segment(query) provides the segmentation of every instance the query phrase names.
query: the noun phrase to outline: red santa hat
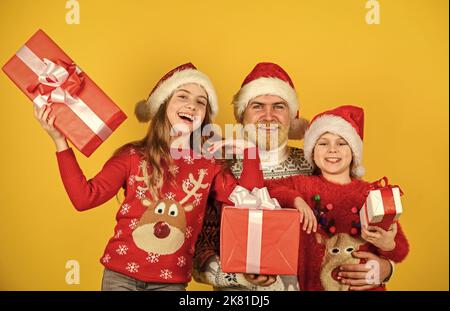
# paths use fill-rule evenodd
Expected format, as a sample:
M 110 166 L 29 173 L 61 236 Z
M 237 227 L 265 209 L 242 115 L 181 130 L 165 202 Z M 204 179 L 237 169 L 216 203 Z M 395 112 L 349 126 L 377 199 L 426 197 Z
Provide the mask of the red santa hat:
M 244 80 L 239 91 L 234 98 L 233 102 L 235 118 L 240 121 L 245 110 L 250 101 L 256 97 L 263 95 L 273 95 L 278 96 L 286 101 L 288 105 L 291 118 L 291 124 L 289 134 L 289 138 L 296 139 L 301 139 L 308 124 L 305 119 L 299 119 L 298 112 L 298 101 L 293 82 L 285 70 L 275 63 L 266 62 L 262 62 L 257 64 Z
M 218 108 L 218 102 L 215 90 L 209 78 L 205 74 L 201 72 L 191 63 L 186 63 L 173 69 L 161 78 L 151 92 L 147 100 L 143 100 L 137 103 L 135 110 L 136 117 L 142 122 L 147 122 L 155 115 L 159 108 L 171 95 L 177 88 L 184 84 L 195 83 L 203 87 L 207 94 L 209 103 L 211 110 L 211 116 L 213 117 L 217 114 Z
M 348 105 L 344 106 L 340 106 L 336 108 L 319 114 L 313 118 L 305 134 L 304 143 L 304 154 L 307 161 L 313 166 L 315 166 L 313 159 L 313 150 L 318 139 L 325 133 L 329 132 L 340 136 L 346 140 L 352 150 L 353 158 L 353 164 L 351 170 L 352 175 L 356 177 L 360 177 L 364 175 L 364 169 L 362 165 L 363 137 L 364 119 L 364 110 L 359 107 Z

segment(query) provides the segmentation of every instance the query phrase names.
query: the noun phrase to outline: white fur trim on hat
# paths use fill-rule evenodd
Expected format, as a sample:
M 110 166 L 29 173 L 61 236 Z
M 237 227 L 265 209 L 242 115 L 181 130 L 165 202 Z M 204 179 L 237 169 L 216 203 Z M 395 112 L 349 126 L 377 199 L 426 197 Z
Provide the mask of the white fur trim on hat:
M 352 176 L 361 177 L 364 175 L 364 169 L 362 166 L 362 160 L 363 142 L 355 129 L 351 124 L 341 117 L 333 115 L 323 115 L 313 121 L 305 134 L 304 143 L 304 154 L 307 161 L 315 168 L 315 165 L 313 159 L 313 152 L 316 142 L 324 133 L 329 132 L 340 136 L 346 140 L 352 151 L 353 157 Z
M 297 115 L 298 107 L 298 102 L 295 90 L 286 82 L 274 77 L 263 77 L 254 80 L 244 85 L 239 92 L 239 97 L 234 100 L 233 103 L 235 110 L 236 118 L 239 119 L 249 103 L 253 98 L 263 95 L 275 95 L 280 97 L 285 100 L 288 104 L 290 112 L 290 117 L 293 118 Z
M 218 112 L 218 102 L 216 93 L 213 85 L 208 77 L 203 73 L 194 69 L 187 69 L 175 72 L 172 76 L 160 83 L 148 99 L 147 103 L 149 107 L 151 118 L 155 115 L 162 103 L 169 98 L 174 91 L 181 85 L 191 83 L 195 83 L 203 87 L 206 91 L 211 109 L 211 114 L 213 118 Z

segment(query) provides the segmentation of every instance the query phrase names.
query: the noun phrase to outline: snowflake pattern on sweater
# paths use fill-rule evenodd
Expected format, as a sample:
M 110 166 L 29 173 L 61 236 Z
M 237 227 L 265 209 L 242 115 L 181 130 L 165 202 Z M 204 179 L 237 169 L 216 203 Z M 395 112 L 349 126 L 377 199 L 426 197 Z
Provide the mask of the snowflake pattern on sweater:
M 149 282 L 184 283 L 190 281 L 191 276 L 192 256 L 197 238 L 203 224 L 197 220 L 204 218 L 207 197 L 210 191 L 214 192 L 217 199 L 227 204 L 231 204 L 227 197 L 238 183 L 245 187 L 252 188 L 256 179 L 247 174 L 238 182 L 230 172 L 223 172 L 220 161 L 212 161 L 194 153 L 190 150 L 183 150 L 184 154 L 179 160 L 175 159 L 176 177 L 175 183 L 165 182 L 161 190 L 161 198 L 153 199 L 148 190 L 148 177 L 152 169 L 142 157 L 138 150 L 132 149 L 124 151 L 108 160 L 100 172 L 90 180 L 86 179 L 76 160 L 72 148 L 64 151 L 56 153 L 62 181 L 72 203 L 77 210 L 82 211 L 101 205 L 116 195 L 119 190 L 123 187 L 125 197 L 116 214 L 117 223 L 114 229 L 115 234 L 110 238 L 100 262 L 107 268 L 142 281 Z M 257 160 L 248 160 L 250 165 L 258 165 Z M 163 167 L 166 173 L 167 168 Z

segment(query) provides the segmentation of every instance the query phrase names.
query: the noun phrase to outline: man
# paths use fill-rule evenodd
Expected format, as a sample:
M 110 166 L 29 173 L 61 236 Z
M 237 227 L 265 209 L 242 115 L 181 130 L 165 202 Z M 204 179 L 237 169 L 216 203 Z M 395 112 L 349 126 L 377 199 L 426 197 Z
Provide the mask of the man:
M 248 138 L 260 147 L 261 166 L 263 171 L 264 179 L 273 179 L 302 174 L 312 174 L 312 169 L 305 159 L 302 149 L 294 148 L 287 145 L 288 138 L 302 139 L 308 122 L 298 118 L 298 102 L 295 88 L 288 74 L 279 65 L 272 63 L 258 63 L 245 79 L 240 89 L 233 99 L 234 113 L 236 121 L 244 126 L 253 125 L 259 130 L 246 132 Z M 299 290 L 297 276 L 282 276 L 252 275 L 237 273 L 222 273 L 219 257 L 220 227 L 220 208 L 211 195 L 209 199 L 209 206 L 206 212 L 203 229 L 199 236 L 195 254 L 193 275 L 196 281 L 213 285 L 215 290 Z M 371 289 L 377 285 L 367 285 L 365 274 L 368 270 L 363 264 L 344 267 L 344 280 L 358 289 L 363 290 Z M 390 262 L 369 253 L 359 252 L 368 259 L 377 260 L 380 264 L 380 279 L 385 281 L 391 273 L 392 268 Z M 232 173 L 239 178 L 242 171 L 242 162 L 238 160 L 231 166 Z

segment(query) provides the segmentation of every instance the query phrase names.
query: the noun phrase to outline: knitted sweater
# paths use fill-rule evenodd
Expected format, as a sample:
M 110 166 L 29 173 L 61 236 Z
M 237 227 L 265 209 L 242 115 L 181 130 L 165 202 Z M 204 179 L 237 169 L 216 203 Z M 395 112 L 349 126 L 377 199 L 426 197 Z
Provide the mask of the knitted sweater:
M 276 181 L 266 181 L 271 197 L 277 198 L 281 206 L 288 208 L 293 208 L 294 199 L 300 195 L 312 208 L 318 203 L 314 199 L 315 195 L 320 195 L 320 205 L 331 210 L 326 213 L 326 222 L 333 221 L 335 229 L 334 235 L 327 236 L 322 234 L 307 234 L 303 231 L 301 232 L 299 256 L 298 274 L 301 290 L 344 290 L 349 288 L 340 286 L 336 279 L 336 267 L 342 264 L 360 262 L 352 262 L 351 251 L 356 250 L 365 250 L 388 258 L 396 262 L 402 261 L 408 253 L 409 245 L 400 225 L 398 223 L 398 231 L 395 239 L 396 245 L 395 249 L 389 252 L 385 252 L 364 241 L 359 237 L 360 231 L 359 220 L 359 211 L 365 201 L 370 183 L 354 178 L 349 184 L 342 185 L 333 183 L 327 180 L 322 176 L 303 176 L 299 175 Z
M 221 204 L 212 195 L 208 201 L 208 208 L 205 215 L 205 219 L 202 230 L 197 241 L 194 263 L 194 277 L 196 281 L 214 286 L 215 290 L 250 290 L 254 291 L 267 290 L 277 291 L 290 290 L 298 290 L 298 285 L 295 277 L 287 276 L 278 276 L 276 282 L 269 287 L 256 286 L 246 281 L 242 274 L 238 273 L 228 273 L 222 272 L 219 257 Z M 285 151 L 286 156 L 274 157 L 280 161 L 262 161 L 273 158 L 270 156 L 261 155 L 261 160 L 262 172 L 264 180 L 275 179 L 302 174 L 308 175 L 312 173 L 312 168 L 305 159 L 302 149 L 287 147 Z M 236 160 L 230 169 L 236 178 L 243 176 L 243 171 L 248 171 L 242 160 Z
M 215 193 L 216 199 L 229 205 L 228 196 L 238 183 L 229 171 L 224 172 L 221 164 L 213 159 L 207 159 L 189 150 L 183 150 L 180 159 L 174 159 L 173 171 L 176 183 L 164 182 L 161 191 L 163 198 L 154 200 L 148 190 L 147 179 L 152 169 L 136 149 L 130 148 L 109 159 L 98 174 L 88 181 L 83 174 L 71 149 L 56 153 L 61 177 L 68 196 L 76 209 L 82 211 L 101 205 L 116 195 L 119 190 L 123 187 L 125 197 L 116 215 L 117 224 L 100 260 L 103 265 L 109 269 L 145 282 L 180 283 L 190 282 L 191 276 L 192 258 L 197 237 L 202 227 L 207 198 L 210 191 Z M 255 180 L 250 174 L 244 173 L 239 182 L 243 187 L 252 188 Z M 256 172 L 259 168 L 259 159 L 254 160 L 244 160 L 247 166 Z M 167 167 L 163 167 L 165 176 L 167 176 Z

